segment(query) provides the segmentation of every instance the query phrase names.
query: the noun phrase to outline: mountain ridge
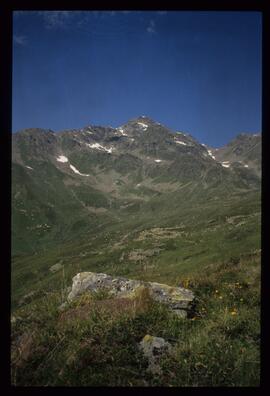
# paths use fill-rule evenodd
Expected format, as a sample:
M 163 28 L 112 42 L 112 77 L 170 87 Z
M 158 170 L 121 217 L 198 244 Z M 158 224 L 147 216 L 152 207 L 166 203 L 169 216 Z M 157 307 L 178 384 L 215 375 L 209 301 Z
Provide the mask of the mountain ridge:
M 133 135 L 137 138 L 138 134 L 143 139 L 150 140 L 150 143 L 156 143 L 155 140 L 159 140 L 167 138 L 167 143 L 174 144 L 185 146 L 199 145 L 203 149 L 207 149 L 207 153 L 213 158 L 211 151 L 212 149 L 217 155 L 218 162 L 223 163 L 222 159 L 227 158 L 223 151 L 228 147 L 232 146 L 235 142 L 243 137 L 247 140 L 251 140 L 255 137 L 258 143 L 261 138 L 259 134 L 250 135 L 242 133 L 237 135 L 236 138 L 223 147 L 219 148 L 213 148 L 209 145 L 199 143 L 192 135 L 177 131 L 174 132 L 149 118 L 145 116 L 139 116 L 116 128 L 90 125 L 80 129 L 74 129 L 55 132 L 50 129 L 34 128 L 24 129 L 13 134 L 13 146 L 16 146 L 16 141 L 21 136 L 29 136 L 29 139 L 35 140 L 42 131 L 43 138 L 47 137 L 47 143 L 55 143 L 61 137 L 64 142 L 69 136 L 72 140 L 73 146 L 85 144 L 90 148 L 109 152 L 111 155 L 114 147 L 107 149 L 99 143 L 103 141 L 108 144 L 124 143 L 123 147 L 129 149 L 136 145 Z M 145 130 L 148 134 L 142 134 Z M 150 126 L 150 133 L 147 131 Z M 147 146 L 150 146 L 149 141 Z M 13 154 L 13 159 L 16 159 Z M 79 136 L 80 140 L 77 139 Z
M 215 150 L 201 144 L 191 136 L 178 131 L 174 134 L 167 128 L 146 117 L 138 117 L 117 128 L 91 126 L 81 129 L 56 133 L 49 129 L 27 129 L 12 135 L 12 154 L 13 166 L 12 170 L 13 238 L 14 253 L 18 246 L 27 245 L 26 240 L 34 240 L 41 245 L 42 238 L 33 237 L 33 228 L 43 224 L 49 225 L 45 239 L 55 239 L 53 229 L 57 235 L 63 233 L 68 226 L 68 234 L 73 233 L 72 229 L 77 223 L 88 229 L 88 223 L 95 222 L 90 228 L 101 221 L 127 221 L 130 212 L 137 213 L 139 219 L 151 207 L 160 213 L 172 210 L 178 210 L 178 206 L 184 206 L 187 198 L 192 202 L 204 202 L 216 196 L 222 199 L 238 193 L 257 191 L 260 186 L 260 152 L 254 152 L 258 159 L 249 162 L 246 168 L 244 162 L 225 161 L 226 151 Z M 65 215 L 71 211 L 72 215 L 69 222 Z

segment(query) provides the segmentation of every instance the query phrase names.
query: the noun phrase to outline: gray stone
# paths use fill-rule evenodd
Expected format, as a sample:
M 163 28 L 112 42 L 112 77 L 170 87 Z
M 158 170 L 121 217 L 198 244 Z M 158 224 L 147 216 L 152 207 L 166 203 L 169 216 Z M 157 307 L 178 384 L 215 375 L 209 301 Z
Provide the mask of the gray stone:
M 147 288 L 151 297 L 156 301 L 166 304 L 172 309 L 177 311 L 186 311 L 192 308 L 194 300 L 194 294 L 190 290 L 179 287 L 175 287 L 153 282 L 146 282 L 128 279 L 121 277 L 116 278 L 102 273 L 84 272 L 77 274 L 73 279 L 72 289 L 68 296 L 68 301 L 71 301 L 81 294 L 87 291 L 93 292 L 103 289 L 107 290 L 111 296 L 124 297 L 131 297 L 136 295 L 136 290 L 143 287 Z M 185 313 L 178 313 L 183 317 Z
M 147 334 L 142 340 L 139 344 L 139 348 L 140 348 L 143 354 L 148 360 L 148 366 L 147 370 L 154 374 L 161 374 L 162 371 L 159 365 L 159 361 L 160 357 L 167 353 L 171 352 L 171 344 L 166 341 L 162 338 L 153 336 Z
M 63 265 L 61 263 L 58 263 L 54 264 L 54 265 L 50 267 L 50 271 L 53 273 L 54 273 L 62 269 Z

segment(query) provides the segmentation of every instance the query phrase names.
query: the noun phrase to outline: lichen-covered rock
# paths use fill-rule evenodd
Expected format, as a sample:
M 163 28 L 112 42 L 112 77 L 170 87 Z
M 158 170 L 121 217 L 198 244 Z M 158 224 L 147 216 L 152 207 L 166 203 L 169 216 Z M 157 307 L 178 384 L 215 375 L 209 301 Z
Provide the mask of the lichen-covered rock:
M 142 339 L 142 340 L 139 344 L 139 348 L 141 349 L 144 355 L 147 359 L 149 364 L 147 370 L 153 373 L 154 374 L 161 374 L 161 369 L 159 365 L 159 358 L 166 353 L 169 353 L 171 349 L 171 344 L 164 340 L 163 338 L 159 337 L 152 336 L 148 334 Z
M 101 273 L 85 272 L 77 274 L 73 279 L 72 289 L 68 296 L 68 301 L 71 301 L 81 294 L 87 291 L 93 292 L 105 289 L 111 296 L 126 297 L 131 297 L 136 296 L 136 291 L 143 287 L 147 288 L 151 297 L 156 301 L 166 304 L 172 309 L 178 312 L 183 311 L 182 316 L 185 316 L 185 312 L 191 309 L 194 301 L 194 294 L 189 290 L 179 287 L 174 287 L 163 284 L 152 282 L 145 282 L 137 280 L 133 280 L 120 277 L 113 277 L 109 275 Z
M 160 302 L 168 304 L 171 308 L 176 309 L 188 309 L 191 303 L 194 299 L 194 295 L 190 290 L 179 287 L 174 287 L 163 284 L 153 282 L 149 282 L 150 290 L 154 299 Z

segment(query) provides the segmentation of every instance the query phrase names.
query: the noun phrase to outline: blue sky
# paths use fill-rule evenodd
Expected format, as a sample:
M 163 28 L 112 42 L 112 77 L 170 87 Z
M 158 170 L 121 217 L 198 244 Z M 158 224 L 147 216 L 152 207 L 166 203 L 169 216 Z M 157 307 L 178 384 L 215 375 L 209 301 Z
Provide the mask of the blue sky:
M 13 99 L 12 114 L 13 132 L 20 129 L 34 127 L 49 128 L 56 131 L 83 127 L 87 125 L 108 125 L 116 127 L 140 115 L 148 116 L 172 129 L 188 132 L 201 142 L 217 147 L 225 144 L 241 132 L 257 133 L 261 131 L 261 14 L 257 12 L 139 11 L 85 11 L 38 11 L 18 11 L 13 14 Z

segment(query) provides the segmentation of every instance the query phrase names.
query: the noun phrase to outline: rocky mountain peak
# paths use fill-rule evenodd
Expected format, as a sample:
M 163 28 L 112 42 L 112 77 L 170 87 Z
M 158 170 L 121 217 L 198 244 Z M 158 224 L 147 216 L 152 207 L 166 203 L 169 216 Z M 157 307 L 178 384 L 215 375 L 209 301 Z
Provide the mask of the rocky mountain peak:
M 139 116 L 137 117 L 132 119 L 128 121 L 125 125 L 134 126 L 134 127 L 139 126 L 143 127 L 144 125 L 148 127 L 158 126 L 162 125 L 160 123 L 155 121 L 149 117 L 147 116 Z
M 50 129 L 38 128 L 28 128 L 18 131 L 15 135 L 14 133 L 15 137 L 18 133 L 21 134 L 31 136 L 31 135 L 36 136 L 42 134 L 54 134 L 54 131 Z

